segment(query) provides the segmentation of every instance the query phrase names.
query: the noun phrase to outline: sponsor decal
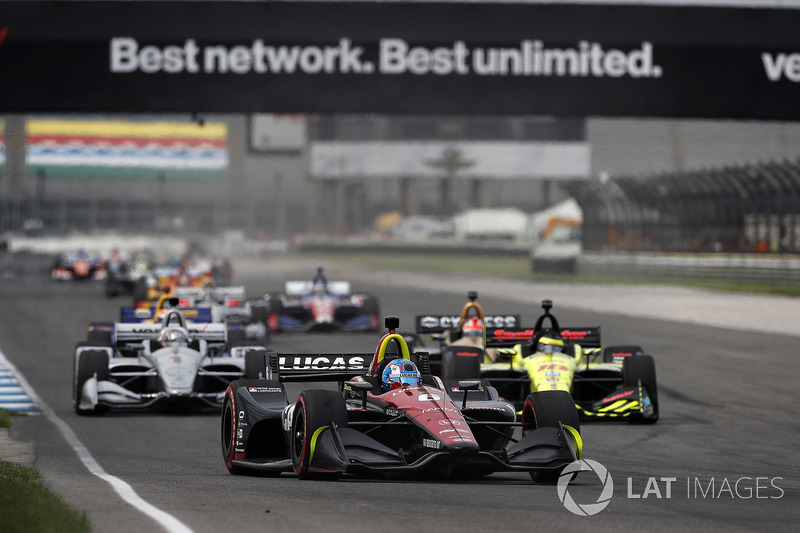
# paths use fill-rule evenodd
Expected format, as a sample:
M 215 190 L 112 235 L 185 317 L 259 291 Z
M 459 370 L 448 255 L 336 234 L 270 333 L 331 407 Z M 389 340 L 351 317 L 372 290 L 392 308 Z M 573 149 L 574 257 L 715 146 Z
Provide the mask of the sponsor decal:
M 458 412 L 460 411 L 457 409 L 447 407 L 432 407 L 421 410 L 421 414 L 436 411 Z
M 467 357 L 477 357 L 480 355 L 476 352 L 456 352 L 456 356 Z
M 355 356 L 346 358 L 342 356 L 298 356 L 289 358 L 285 357 L 280 357 L 279 362 L 281 368 L 287 370 L 344 370 L 355 367 L 362 368 L 365 366 L 365 360 L 363 356 Z
M 544 364 L 540 365 L 536 372 L 553 371 L 568 372 L 570 368 L 565 365 L 557 364 Z
M 591 333 L 587 330 L 562 330 L 561 335 L 563 339 L 572 340 L 581 340 Z
M 143 319 L 150 318 L 151 316 L 151 312 L 149 309 L 143 308 L 137 308 L 134 312 L 134 316 L 139 319 Z
M 400 411 L 398 409 L 391 407 L 387 407 L 385 413 L 389 416 L 395 417 L 400 415 Z
M 460 315 L 427 315 L 419 318 L 418 323 L 420 327 L 425 328 L 450 329 L 458 327 L 460 320 Z M 485 315 L 485 326 L 490 328 L 517 327 L 517 317 L 514 315 Z
M 442 397 L 437 395 L 431 394 L 423 394 L 418 397 L 418 401 L 441 401 Z
M 632 388 L 631 390 L 625 391 L 624 392 L 605 397 L 602 401 L 605 402 L 610 402 L 624 398 L 632 395 L 635 392 Z
M 439 449 L 441 448 L 441 444 L 440 442 L 433 439 L 422 438 L 422 443 L 423 447 L 435 449 Z
M 438 421 L 439 425 L 449 425 L 456 426 L 461 425 L 461 422 L 457 420 L 451 420 L 447 419 L 449 420 L 440 420 Z
M 243 429 L 239 428 L 237 430 L 237 439 L 242 439 L 243 437 Z
M 535 333 L 534 329 L 527 329 L 523 331 L 509 331 L 502 329 L 495 330 L 493 335 L 494 339 L 499 340 L 525 340 L 532 339 Z
M 633 356 L 633 353 L 629 352 L 614 352 L 610 355 L 616 359 L 617 358 L 622 358 L 629 357 Z
M 248 387 L 248 392 L 255 393 L 279 393 L 283 392 L 281 388 L 275 387 Z

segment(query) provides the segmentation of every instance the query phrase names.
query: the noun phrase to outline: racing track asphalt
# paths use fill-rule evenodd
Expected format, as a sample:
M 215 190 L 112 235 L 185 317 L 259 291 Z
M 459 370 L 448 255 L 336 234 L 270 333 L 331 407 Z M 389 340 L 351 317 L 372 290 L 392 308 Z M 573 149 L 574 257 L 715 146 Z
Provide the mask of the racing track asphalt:
M 0 348 L 40 396 L 73 431 L 105 471 L 129 483 L 139 496 L 199 533 L 222 531 L 371 531 L 406 528 L 446 531 L 484 530 L 517 532 L 543 528 L 552 531 L 795 531 L 800 519 L 800 469 L 796 385 L 800 369 L 796 336 L 607 313 L 622 292 L 609 293 L 593 310 L 568 305 L 568 296 L 531 283 L 527 292 L 514 285 L 509 295 L 499 281 L 434 278 L 414 275 L 409 278 L 329 266 L 329 278 L 351 279 L 355 290 L 369 290 L 380 296 L 382 313 L 399 315 L 402 325 L 410 325 L 418 312 L 455 313 L 463 306 L 466 291 L 476 289 L 486 310 L 493 313 L 521 313 L 526 324 L 536 320 L 539 299 L 553 297 L 561 325 L 601 325 L 605 344 L 638 343 L 656 357 L 662 417 L 656 426 L 584 423 L 585 457 L 606 466 L 614 483 L 613 496 L 606 509 L 592 517 L 576 517 L 562 506 L 554 485 L 536 486 L 524 474 L 498 474 L 472 481 L 364 480 L 348 479 L 333 483 L 299 481 L 287 475 L 277 479 L 228 475 L 221 458 L 218 415 L 127 414 L 79 418 L 71 408 L 72 346 L 83 337 L 88 321 L 114 318 L 124 299 L 106 300 L 97 284 L 50 284 L 45 269 L 32 258 L 25 268 L 4 268 L 0 283 Z M 48 486 L 73 507 L 87 511 L 95 532 L 134 533 L 160 530 L 153 521 L 122 501 L 107 483 L 88 473 L 57 428 L 43 415 L 15 419 L 12 433 L 17 440 L 35 445 L 36 463 Z M 283 335 L 274 337 L 273 348 L 286 352 L 372 352 L 378 336 L 367 334 Z M 249 295 L 277 289 L 283 280 L 313 274 L 313 264 L 245 262 L 236 264 L 236 282 L 246 285 Z M 595 503 L 602 490 L 597 476 L 582 474 L 569 487 L 569 494 L 577 503 Z M 658 307 L 654 297 L 637 289 L 645 307 Z

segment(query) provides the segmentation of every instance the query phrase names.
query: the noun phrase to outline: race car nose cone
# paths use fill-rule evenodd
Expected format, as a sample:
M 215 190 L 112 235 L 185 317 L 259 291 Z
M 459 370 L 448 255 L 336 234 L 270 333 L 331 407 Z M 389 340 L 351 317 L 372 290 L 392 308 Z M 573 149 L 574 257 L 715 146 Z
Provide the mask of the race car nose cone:
M 445 448 L 450 455 L 465 456 L 477 454 L 479 450 L 478 444 L 472 441 L 459 441 L 446 444 Z

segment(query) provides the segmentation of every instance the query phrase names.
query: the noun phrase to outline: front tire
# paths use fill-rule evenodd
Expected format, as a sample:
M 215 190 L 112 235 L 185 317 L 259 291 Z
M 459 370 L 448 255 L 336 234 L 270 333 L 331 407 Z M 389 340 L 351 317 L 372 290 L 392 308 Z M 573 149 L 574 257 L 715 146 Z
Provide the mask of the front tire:
M 580 435 L 580 423 L 574 400 L 568 392 L 564 391 L 553 390 L 536 392 L 529 395 L 526 399 L 523 408 L 522 422 L 523 426 L 523 433 L 535 429 L 547 427 L 558 428 L 558 423 L 574 428 Z M 562 471 L 531 471 L 530 475 L 532 480 L 538 483 L 556 483 Z
M 335 480 L 341 476 L 341 472 L 325 472 L 315 471 L 310 468 L 312 443 L 318 430 L 334 423 L 338 426 L 347 426 L 347 415 L 345 403 L 343 396 L 335 391 L 319 390 L 308 390 L 301 393 L 294 408 L 291 439 L 291 449 L 292 465 L 296 475 L 300 479 L 324 479 Z
M 100 350 L 88 350 L 81 353 L 77 373 L 76 386 L 74 392 L 74 402 L 75 410 L 78 415 L 82 415 L 103 414 L 102 409 L 98 406 L 92 409 L 80 409 L 80 403 L 83 387 L 88 380 L 96 375 L 98 381 L 107 380 L 109 377 L 109 358 L 107 352 Z
M 659 417 L 659 405 L 655 366 L 653 357 L 649 355 L 639 355 L 632 357 L 627 357 L 623 363 L 623 383 L 625 387 L 638 387 L 640 381 L 647 392 L 650 398 L 652 404 L 654 416 L 647 418 L 629 418 L 629 422 L 648 423 L 655 423 Z
M 235 440 L 238 428 L 238 421 L 236 413 L 234 394 L 233 388 L 229 386 L 226 391 L 225 398 L 222 409 L 221 424 L 221 441 L 223 457 L 226 467 L 231 475 L 240 475 L 244 473 L 242 468 L 232 464 L 234 459 L 235 447 Z

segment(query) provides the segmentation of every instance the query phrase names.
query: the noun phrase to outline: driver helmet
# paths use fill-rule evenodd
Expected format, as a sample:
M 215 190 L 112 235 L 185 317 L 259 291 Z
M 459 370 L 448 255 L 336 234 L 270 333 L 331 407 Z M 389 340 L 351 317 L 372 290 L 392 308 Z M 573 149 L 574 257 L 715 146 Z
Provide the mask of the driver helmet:
M 420 381 L 420 373 L 415 365 L 412 361 L 404 359 L 394 359 L 384 369 L 381 379 L 381 385 L 384 392 L 404 386 L 412 386 L 419 385 Z
M 539 340 L 537 346 L 537 352 L 549 354 L 554 353 L 560 352 L 564 349 L 564 344 L 563 340 L 558 338 L 542 336 Z
M 184 328 L 178 327 L 169 327 L 171 328 L 166 328 L 159 334 L 159 341 L 163 347 L 171 347 L 188 346 L 189 342 L 189 337 L 188 333 Z
M 483 334 L 484 328 L 482 321 L 477 317 L 473 317 L 465 321 L 465 322 L 462 326 L 462 337 L 469 339 L 483 339 L 484 333 Z

